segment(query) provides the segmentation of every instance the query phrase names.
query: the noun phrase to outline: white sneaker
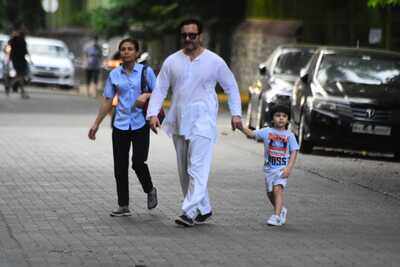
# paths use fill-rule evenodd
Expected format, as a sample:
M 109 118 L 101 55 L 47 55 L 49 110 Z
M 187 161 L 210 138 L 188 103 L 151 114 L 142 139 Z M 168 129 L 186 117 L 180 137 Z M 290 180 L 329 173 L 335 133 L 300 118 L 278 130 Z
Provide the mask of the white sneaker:
M 281 226 L 282 224 L 280 217 L 281 216 L 278 216 L 274 214 L 272 215 L 270 215 L 272 216 L 268 219 L 267 224 L 271 226 Z
M 280 218 L 282 225 L 286 223 L 287 212 L 288 212 L 286 208 L 284 207 L 282 207 L 280 215 Z

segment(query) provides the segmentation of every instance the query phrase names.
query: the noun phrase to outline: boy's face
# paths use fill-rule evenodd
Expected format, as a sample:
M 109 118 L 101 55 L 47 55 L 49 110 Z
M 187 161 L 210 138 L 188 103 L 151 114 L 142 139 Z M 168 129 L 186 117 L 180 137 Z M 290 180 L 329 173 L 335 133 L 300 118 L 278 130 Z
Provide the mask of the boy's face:
M 273 121 L 274 127 L 282 129 L 282 128 L 286 128 L 286 126 L 288 123 L 288 115 L 286 113 L 280 112 L 275 112 L 273 116 Z

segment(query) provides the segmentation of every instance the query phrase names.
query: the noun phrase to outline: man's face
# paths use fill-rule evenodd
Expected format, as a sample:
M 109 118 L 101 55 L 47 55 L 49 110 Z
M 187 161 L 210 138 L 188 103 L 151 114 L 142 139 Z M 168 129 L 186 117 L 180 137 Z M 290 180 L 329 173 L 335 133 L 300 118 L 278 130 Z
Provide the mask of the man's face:
M 201 39 L 202 37 L 198 30 L 198 28 L 196 24 L 188 24 L 190 25 L 185 25 L 181 28 L 180 37 L 182 41 L 183 47 L 185 50 L 190 52 L 196 50 L 201 44 Z

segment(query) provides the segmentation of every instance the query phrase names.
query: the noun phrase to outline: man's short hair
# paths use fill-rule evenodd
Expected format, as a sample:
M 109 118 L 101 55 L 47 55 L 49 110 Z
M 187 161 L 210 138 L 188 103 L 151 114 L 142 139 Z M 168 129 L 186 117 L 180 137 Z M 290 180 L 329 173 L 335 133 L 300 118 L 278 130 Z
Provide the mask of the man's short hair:
M 121 40 L 118 46 L 118 50 L 120 51 L 122 46 L 125 42 L 129 42 L 129 43 L 133 44 L 137 52 L 138 50 L 139 52 L 139 43 L 136 39 L 130 38 L 126 38 L 122 40 Z
M 193 24 L 196 25 L 197 25 L 199 35 L 200 34 L 201 34 L 203 30 L 203 26 L 201 22 L 199 20 L 192 18 L 191 19 L 187 19 L 181 22 L 179 29 L 180 32 L 184 26 Z

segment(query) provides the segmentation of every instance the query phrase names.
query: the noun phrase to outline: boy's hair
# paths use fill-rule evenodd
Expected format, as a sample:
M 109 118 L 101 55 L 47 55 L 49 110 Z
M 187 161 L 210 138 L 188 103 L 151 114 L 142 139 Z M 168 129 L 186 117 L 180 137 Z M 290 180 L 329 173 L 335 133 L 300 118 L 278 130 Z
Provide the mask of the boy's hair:
M 288 120 L 290 120 L 290 108 L 288 106 L 279 104 L 272 107 L 271 111 L 272 119 L 274 115 L 274 114 L 278 112 L 284 113 L 288 116 Z

